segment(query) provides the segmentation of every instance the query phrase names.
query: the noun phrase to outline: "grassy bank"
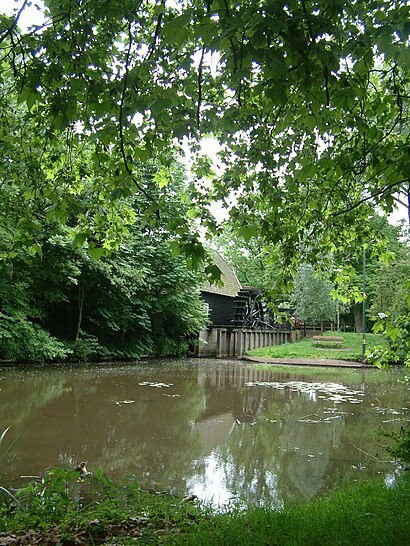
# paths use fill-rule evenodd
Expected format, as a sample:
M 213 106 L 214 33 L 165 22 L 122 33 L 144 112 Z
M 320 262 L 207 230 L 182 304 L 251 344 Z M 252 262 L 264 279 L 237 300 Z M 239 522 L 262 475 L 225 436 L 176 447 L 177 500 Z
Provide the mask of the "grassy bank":
M 133 480 L 118 488 L 100 472 L 88 477 L 82 482 L 78 482 L 72 472 L 61 470 L 49 472 L 41 482 L 31 483 L 25 488 L 12 492 L 13 498 L 5 492 L 0 512 L 0 544 L 137 544 L 247 545 L 350 545 L 408 545 L 410 531 L 410 473 L 404 472 L 398 479 L 395 487 L 387 489 L 381 480 L 361 483 L 333 493 L 330 497 L 279 510 L 264 508 L 225 508 L 221 514 L 197 501 L 190 503 L 169 495 L 154 494 L 140 490 Z
M 325 335 L 335 335 L 343 337 L 343 343 L 341 348 L 337 348 L 325 345 L 317 347 L 311 338 L 305 338 L 296 342 L 251 350 L 247 354 L 254 356 L 259 356 L 275 358 L 282 358 L 337 359 L 357 361 L 361 361 L 362 347 L 362 334 L 338 332 L 329 332 Z M 371 351 L 373 347 L 383 344 L 384 341 L 381 335 L 373 334 L 366 334 L 366 343 L 367 351 Z

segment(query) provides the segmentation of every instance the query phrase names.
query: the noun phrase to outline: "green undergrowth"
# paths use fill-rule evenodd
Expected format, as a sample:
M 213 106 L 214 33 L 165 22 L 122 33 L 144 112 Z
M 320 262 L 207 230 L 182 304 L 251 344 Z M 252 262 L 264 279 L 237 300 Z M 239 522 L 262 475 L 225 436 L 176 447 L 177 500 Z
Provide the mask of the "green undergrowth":
M 317 347 L 311 338 L 305 338 L 299 341 L 251 350 L 247 354 L 251 356 L 258 356 L 276 358 L 283 358 L 336 359 L 355 361 L 361 361 L 362 355 L 362 335 L 360 334 L 341 332 L 328 332 L 324 335 L 335 335 L 343 337 L 343 343 L 341 348 L 336 348 L 332 346 L 323 344 L 322 346 Z M 376 346 L 383 344 L 383 339 L 381 335 L 375 334 L 366 334 L 366 348 L 368 353 Z
M 7 493 L 3 491 L 0 506 L 0 543 L 7 543 L 7 538 L 17 537 L 15 544 L 39 543 L 56 544 L 128 544 L 247 545 L 351 545 L 395 545 L 408 544 L 410 532 L 410 473 L 401 472 L 393 487 L 388 488 L 381 479 L 364 482 L 346 487 L 318 500 L 277 510 L 257 507 L 244 507 L 243 503 L 233 504 L 218 511 L 199 501 L 187 502 L 168 494 L 155 494 L 140 489 L 133 479 L 122 485 L 115 485 L 99 470 L 79 483 L 72 471 L 56 469 L 48 472 L 42 480 L 30 483 L 26 487 Z

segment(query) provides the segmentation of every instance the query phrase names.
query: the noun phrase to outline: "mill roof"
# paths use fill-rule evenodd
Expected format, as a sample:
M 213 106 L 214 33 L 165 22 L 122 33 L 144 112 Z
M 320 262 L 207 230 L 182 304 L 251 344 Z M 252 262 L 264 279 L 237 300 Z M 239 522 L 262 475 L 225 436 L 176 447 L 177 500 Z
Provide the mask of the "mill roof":
M 214 284 L 210 284 L 209 282 L 205 282 L 201 289 L 202 292 L 217 294 L 226 296 L 235 297 L 241 288 L 241 285 L 233 269 L 223 258 L 220 254 L 214 251 L 212 253 L 212 257 L 215 264 L 221 271 L 221 279 L 224 284 L 220 287 Z

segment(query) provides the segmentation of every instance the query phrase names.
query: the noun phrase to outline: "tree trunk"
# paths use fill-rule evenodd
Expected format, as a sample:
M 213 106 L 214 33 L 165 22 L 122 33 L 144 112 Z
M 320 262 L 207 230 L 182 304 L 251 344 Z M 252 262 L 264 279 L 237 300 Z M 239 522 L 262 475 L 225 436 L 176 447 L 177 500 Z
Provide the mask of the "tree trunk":
M 84 289 L 83 287 L 79 285 L 78 298 L 78 316 L 75 337 L 74 341 L 77 342 L 79 338 L 81 330 L 82 319 L 83 311 L 84 297 L 85 297 L 84 293 Z
M 360 304 L 354 304 L 352 309 L 354 318 L 354 330 L 357 334 L 362 332 L 363 320 L 363 304 L 359 303 Z

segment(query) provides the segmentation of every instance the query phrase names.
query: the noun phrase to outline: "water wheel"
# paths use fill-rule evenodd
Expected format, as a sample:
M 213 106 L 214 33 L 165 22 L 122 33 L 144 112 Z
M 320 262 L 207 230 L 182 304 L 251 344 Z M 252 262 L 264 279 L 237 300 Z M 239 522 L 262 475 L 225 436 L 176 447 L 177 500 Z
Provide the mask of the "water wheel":
M 242 287 L 234 301 L 234 317 L 233 322 L 234 326 L 252 328 L 269 326 L 268 322 L 266 322 L 266 309 L 261 297 L 262 293 L 258 288 L 250 286 L 246 287 Z

